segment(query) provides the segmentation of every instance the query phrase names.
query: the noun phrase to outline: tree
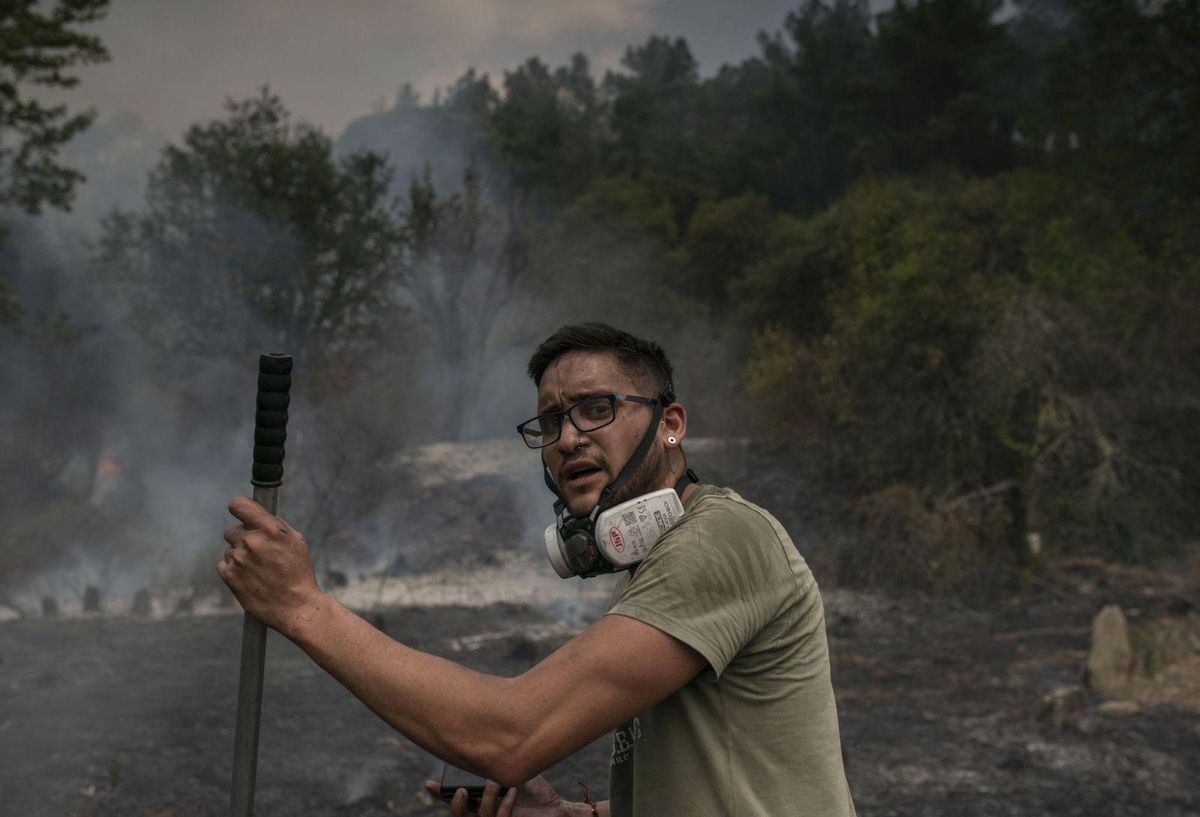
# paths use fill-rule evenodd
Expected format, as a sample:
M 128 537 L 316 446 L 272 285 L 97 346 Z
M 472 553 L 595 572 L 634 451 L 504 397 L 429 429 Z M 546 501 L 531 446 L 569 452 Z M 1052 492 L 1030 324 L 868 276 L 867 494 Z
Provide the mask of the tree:
M 559 195 L 576 194 L 585 190 L 597 168 L 601 110 L 596 88 L 583 54 L 576 54 L 569 65 L 553 70 L 538 58 L 531 58 L 514 71 L 505 73 L 503 95 L 491 115 L 491 126 L 502 156 L 512 174 L 511 185 L 515 192 L 544 191 Z
M 823 206 L 842 193 L 850 181 L 852 149 L 869 129 L 867 92 L 874 73 L 869 11 L 864 0 L 839 0 L 831 5 L 817 0 L 809 0 L 800 10 L 788 14 L 784 27 L 787 35 L 760 36 L 764 77 L 752 93 L 753 119 L 761 125 L 762 143 L 754 150 L 757 167 L 754 182 L 778 204 L 808 209 Z
M 734 198 L 701 202 L 692 215 L 678 253 L 682 262 L 681 282 L 691 294 L 717 314 L 729 306 L 729 283 L 739 277 L 745 269 L 760 260 L 766 253 L 766 240 L 771 228 L 772 214 L 768 202 L 762 197 L 752 193 Z
M 871 90 L 872 128 L 862 135 L 857 159 L 864 167 L 877 171 L 917 171 L 933 165 L 945 165 L 968 172 L 991 173 L 1010 168 L 1015 161 L 1014 128 L 1017 115 L 1017 79 L 1018 52 L 1005 24 L 996 20 L 1002 0 L 898 0 L 891 10 L 878 16 L 874 50 L 878 70 Z
M 1098 179 L 1153 248 L 1181 229 L 1191 232 L 1193 252 L 1200 248 L 1195 239 L 1200 230 L 1193 203 L 1200 194 L 1200 72 L 1196 43 L 1200 40 L 1200 4 L 1192 0 L 1166 0 L 1152 3 L 1139 0 L 1066 0 L 1070 13 L 1049 55 L 1043 97 L 1024 122 L 1030 134 L 1030 157 L 1085 179 Z
M 1048 548 L 1144 561 L 1195 534 L 1194 502 L 1200 501 L 1200 476 L 1183 441 L 1195 439 L 1200 376 L 1194 362 L 1197 285 L 1169 259 L 1153 259 L 1134 239 L 1119 209 L 1096 191 L 1055 175 L 1023 171 L 981 179 L 939 173 L 856 186 L 832 208 L 802 225 L 798 274 L 807 266 L 827 269 L 826 328 L 815 336 L 780 320 L 762 332 L 746 373 L 762 430 L 776 439 L 791 436 L 821 482 L 851 498 L 846 512 L 865 516 L 868 533 L 850 559 L 857 571 L 894 571 L 890 578 L 930 588 L 956 583 L 967 591 L 1011 575 L 1027 552 L 1025 532 L 1038 530 Z M 789 275 L 748 275 L 734 295 L 766 303 L 787 300 Z
M 509 304 L 518 278 L 528 269 L 531 249 L 528 222 L 510 207 L 507 219 L 500 219 L 488 204 L 481 175 L 471 166 L 464 175 L 462 191 L 439 198 L 427 173 L 411 183 L 405 212 L 408 243 L 404 261 L 405 275 L 404 296 L 424 325 L 437 379 L 438 428 L 431 433 L 456 438 L 466 432 L 466 411 L 478 404 L 479 392 L 489 367 L 489 350 L 492 333 Z
M 181 145 L 166 148 L 148 183 L 146 212 L 116 212 L 106 221 L 100 243 L 101 265 L 122 283 L 137 325 L 157 348 L 207 356 L 234 354 L 271 344 L 308 358 L 330 358 L 365 346 L 397 317 L 394 289 L 399 279 L 404 238 L 398 211 L 389 197 L 390 171 L 383 157 L 365 150 L 334 160 L 330 139 L 310 125 L 293 125 L 281 101 L 265 89 L 258 97 L 226 104 L 227 118 L 189 128 Z
M 21 95 L 20 88 L 24 83 L 51 89 L 75 87 L 79 80 L 69 72 L 77 66 L 107 61 L 108 53 L 98 38 L 83 33 L 78 29 L 104 17 L 109 0 L 59 0 L 50 10 L 34 0 L 18 0 L 0 5 L 0 206 L 15 206 L 36 214 L 46 205 L 67 210 L 75 187 L 84 177 L 77 171 L 57 164 L 55 157 L 59 148 L 93 121 L 95 112 L 70 113 L 65 105 L 49 105 Z
M 698 65 L 685 40 L 651 37 L 643 46 L 626 50 L 621 64 L 627 73 L 608 73 L 603 87 L 611 102 L 611 126 L 616 138 L 613 147 L 613 168 L 635 177 L 647 171 L 689 179 L 694 179 L 696 146 L 694 129 L 693 108 L 699 86 Z
M 106 61 L 109 55 L 99 39 L 76 30 L 102 18 L 109 0 L 61 0 L 49 11 L 35 0 L 19 0 L 0 5 L 0 208 L 17 207 L 35 215 L 46 205 L 62 209 L 69 208 L 75 186 L 84 178 L 80 172 L 56 163 L 57 149 L 92 122 L 95 112 L 70 113 L 65 105 L 49 105 L 22 95 L 20 86 L 30 84 L 52 89 L 74 87 L 79 79 L 68 72 L 75 66 Z M 11 294 L 8 283 L 0 277 L 0 327 L 17 323 L 23 313 L 21 303 Z M 5 239 L 4 226 L 0 223 L 0 243 Z

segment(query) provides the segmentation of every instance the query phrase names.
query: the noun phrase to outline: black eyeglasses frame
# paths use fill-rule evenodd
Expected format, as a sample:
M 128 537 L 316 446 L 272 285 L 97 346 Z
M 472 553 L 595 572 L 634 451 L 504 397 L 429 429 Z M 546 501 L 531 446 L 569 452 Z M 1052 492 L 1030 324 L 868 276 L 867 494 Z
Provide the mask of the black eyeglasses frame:
M 589 433 L 605 427 L 615 421 L 617 416 L 616 405 L 617 401 L 626 401 L 653 406 L 660 401 L 656 398 L 652 398 L 612 392 L 589 395 L 562 410 L 540 414 L 518 424 L 516 428 L 518 434 L 530 449 L 537 450 L 553 444 L 560 439 L 563 425 L 561 417 L 565 416 L 580 433 Z M 571 413 L 577 406 L 598 398 L 608 398 L 612 411 L 612 418 L 601 425 L 586 429 L 581 428 Z M 525 427 L 542 419 L 552 417 L 557 419 L 558 434 L 540 445 L 533 445 L 523 431 Z

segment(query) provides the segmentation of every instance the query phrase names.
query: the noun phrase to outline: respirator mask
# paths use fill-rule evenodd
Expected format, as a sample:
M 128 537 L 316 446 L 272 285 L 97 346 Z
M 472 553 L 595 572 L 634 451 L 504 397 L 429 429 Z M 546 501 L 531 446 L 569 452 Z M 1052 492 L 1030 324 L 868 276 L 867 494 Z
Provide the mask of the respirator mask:
M 627 569 L 641 562 L 658 539 L 680 520 L 684 512 L 680 496 L 689 483 L 699 480 L 689 468 L 674 486 L 638 496 L 615 505 L 611 504 L 620 486 L 635 472 L 648 451 L 661 415 L 661 404 L 656 404 L 650 424 L 638 448 L 614 481 L 603 490 L 600 501 L 587 517 L 575 517 L 570 514 L 548 470 L 543 470 L 547 486 L 558 498 L 554 505 L 556 521 L 545 529 L 544 540 L 547 555 L 556 573 L 564 579 L 576 576 L 586 578 Z
M 584 578 L 626 569 L 642 561 L 656 541 L 680 520 L 684 511 L 677 488 L 666 488 L 634 498 L 603 511 L 598 507 L 587 517 L 577 519 L 564 510 L 560 512 L 560 519 L 545 529 L 545 545 L 548 557 L 556 573 L 563 579 L 577 575 Z

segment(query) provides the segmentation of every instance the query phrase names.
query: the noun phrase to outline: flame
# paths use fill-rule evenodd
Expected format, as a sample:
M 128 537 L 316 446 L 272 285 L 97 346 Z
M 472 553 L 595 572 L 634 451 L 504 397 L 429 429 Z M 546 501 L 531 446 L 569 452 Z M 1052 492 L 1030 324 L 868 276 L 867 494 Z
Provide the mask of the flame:
M 124 466 L 114 459 L 106 455 L 102 455 L 97 463 L 96 473 L 99 478 L 122 474 Z

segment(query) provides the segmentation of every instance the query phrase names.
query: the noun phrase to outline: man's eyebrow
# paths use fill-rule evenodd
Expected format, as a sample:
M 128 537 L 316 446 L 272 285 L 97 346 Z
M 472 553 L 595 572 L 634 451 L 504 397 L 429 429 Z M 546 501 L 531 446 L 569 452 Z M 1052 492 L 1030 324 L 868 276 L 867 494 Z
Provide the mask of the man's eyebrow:
M 615 393 L 611 390 L 599 389 L 601 390 L 585 390 L 577 392 L 568 393 L 566 405 L 572 406 L 591 397 L 605 396 Z M 560 411 L 562 408 L 558 401 L 555 400 L 547 404 L 539 406 L 538 413 L 542 414 Z

